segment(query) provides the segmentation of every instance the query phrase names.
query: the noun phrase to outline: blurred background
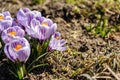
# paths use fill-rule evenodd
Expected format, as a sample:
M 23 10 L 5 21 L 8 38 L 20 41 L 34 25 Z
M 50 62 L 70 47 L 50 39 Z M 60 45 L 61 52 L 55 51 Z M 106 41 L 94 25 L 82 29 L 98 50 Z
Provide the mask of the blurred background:
M 120 54 L 119 56 L 120 50 L 120 0 L 0 0 L 0 12 L 6 11 L 10 11 L 11 14 L 14 18 L 17 13 L 17 11 L 21 8 L 28 8 L 32 10 L 37 10 L 41 12 L 43 16 L 44 16 L 51 19 L 56 23 L 58 27 L 57 31 L 58 31 L 62 34 L 62 38 L 67 40 L 67 45 L 69 46 L 69 50 L 67 51 L 63 54 L 57 53 L 53 54 L 52 53 L 50 57 L 48 57 L 48 62 L 50 65 L 41 72 L 36 70 L 31 73 L 29 77 L 32 76 L 30 80 L 60 80 L 88 80 L 85 78 L 81 78 L 81 74 L 85 74 L 83 76 L 90 78 L 89 80 L 115 80 L 116 74 L 119 78 L 120 76 Z M 2 68 L 4 69 L 0 69 L 0 72 L 5 72 L 5 74 L 0 74 L 0 80 L 6 80 L 6 73 L 7 75 L 6 69 Z M 110 71 L 114 71 L 115 75 L 113 73 L 112 76 Z M 108 64 L 107 67 L 103 64 Z
M 10 11 L 12 16 L 15 17 L 15 15 L 20 8 L 29 8 L 32 10 L 37 10 L 41 12 L 43 16 L 44 16 L 51 19 L 58 24 L 58 31 L 61 32 L 63 38 L 67 40 L 68 40 L 68 44 L 72 50 L 80 51 L 83 50 L 83 52 L 89 50 L 93 50 L 91 45 L 93 45 L 90 40 L 92 39 L 88 37 L 96 37 L 101 40 L 95 40 L 96 43 L 94 44 L 101 42 L 104 44 L 107 43 L 102 39 L 115 39 L 119 40 L 120 22 L 120 0 L 0 0 L 1 5 L 0 6 L 0 10 L 1 12 L 6 11 Z M 98 52 L 99 50 L 94 50 Z M 88 38 L 89 40 L 86 39 Z M 116 33 L 117 31 L 117 35 Z M 85 47 L 83 47 L 84 45 Z M 83 49 L 85 48 L 85 50 Z M 114 33 L 116 34 L 113 34 Z M 81 48 L 82 47 L 84 48 Z

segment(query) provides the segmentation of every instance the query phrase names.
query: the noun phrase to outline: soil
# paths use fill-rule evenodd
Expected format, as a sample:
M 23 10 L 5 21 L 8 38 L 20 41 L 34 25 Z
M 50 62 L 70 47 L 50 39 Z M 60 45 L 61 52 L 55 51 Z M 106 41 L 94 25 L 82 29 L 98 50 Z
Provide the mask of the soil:
M 32 10 L 37 10 L 41 12 L 43 16 L 45 16 L 51 19 L 58 24 L 58 28 L 57 30 L 62 34 L 62 38 L 67 40 L 67 44 L 72 52 L 76 52 L 78 53 L 77 56 L 74 56 L 70 55 L 70 52 L 66 52 L 58 54 L 51 54 L 49 58 L 48 56 L 48 63 L 51 65 L 44 67 L 43 71 L 42 71 L 39 69 L 37 69 L 29 74 L 29 76 L 27 76 L 26 75 L 25 80 L 86 80 L 82 78 L 81 79 L 80 74 L 79 74 L 73 77 L 70 76 L 71 73 L 75 70 L 77 70 L 80 65 L 81 62 L 79 58 L 80 56 L 80 54 L 85 55 L 86 53 L 91 54 L 93 54 L 93 56 L 98 55 L 106 55 L 110 53 L 119 53 L 120 51 L 120 32 L 115 32 L 114 34 L 110 34 L 105 38 L 104 39 L 100 36 L 98 35 L 96 36 L 91 33 L 92 32 L 87 32 L 85 29 L 87 23 L 87 25 L 91 22 L 96 24 L 97 18 L 93 15 L 98 14 L 96 13 L 100 14 L 107 15 L 107 16 L 109 20 L 109 24 L 113 25 L 114 22 L 116 22 L 118 26 L 120 18 L 119 15 L 120 15 L 120 11 L 114 11 L 102 13 L 98 13 L 99 12 L 99 9 L 94 7 L 94 1 L 89 1 L 84 4 L 75 5 L 67 3 L 63 0 L 56 1 L 52 0 L 47 0 L 42 4 L 36 5 L 32 3 L 32 0 L 27 0 L 27 2 L 24 0 L 0 0 L 1 5 L 0 6 L 0 12 L 5 11 L 7 10 L 11 12 L 12 16 L 15 16 L 19 8 L 27 7 L 31 9 Z M 9 75 L 7 69 L 5 62 L 7 61 L 2 60 L 3 65 L 1 66 L 0 67 L 0 80 L 14 80 L 10 73 Z M 76 11 L 76 7 L 77 7 L 81 10 L 80 11 Z M 87 17 L 87 13 L 90 13 L 89 17 L 88 15 Z M 60 58 L 64 60 L 61 61 L 59 60 Z M 59 69 L 62 68 L 64 69 Z M 70 71 L 67 70 L 69 69 Z

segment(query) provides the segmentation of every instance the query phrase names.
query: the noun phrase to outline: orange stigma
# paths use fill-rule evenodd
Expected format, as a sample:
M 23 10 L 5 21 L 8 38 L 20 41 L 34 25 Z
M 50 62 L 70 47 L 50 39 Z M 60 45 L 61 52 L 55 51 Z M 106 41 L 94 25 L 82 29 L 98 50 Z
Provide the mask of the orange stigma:
M 16 32 L 12 31 L 12 32 L 7 33 L 12 36 L 16 36 Z
M 48 23 L 44 22 L 43 21 L 41 25 L 45 27 L 48 27 Z
M 22 48 L 22 45 L 18 44 L 17 46 L 16 44 L 15 50 L 18 50 Z
M 58 40 L 61 38 L 58 36 L 54 37 Z
M 0 16 L 0 20 L 3 20 L 5 18 L 2 16 Z

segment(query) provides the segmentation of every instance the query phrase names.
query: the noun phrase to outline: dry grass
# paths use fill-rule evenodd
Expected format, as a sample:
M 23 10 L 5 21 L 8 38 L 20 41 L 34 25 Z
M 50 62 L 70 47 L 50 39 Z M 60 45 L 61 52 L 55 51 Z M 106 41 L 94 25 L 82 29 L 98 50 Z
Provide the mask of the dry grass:
M 102 54 L 86 53 L 75 52 L 67 53 L 68 52 L 64 53 L 54 52 L 56 53 L 52 54 L 51 55 L 48 59 L 49 63 L 53 66 L 52 71 L 53 75 L 55 79 L 57 78 L 65 80 L 73 79 L 78 80 L 87 80 L 85 79 L 92 80 L 104 79 L 109 80 L 120 80 L 120 54 L 115 53 L 111 53 L 106 55 Z

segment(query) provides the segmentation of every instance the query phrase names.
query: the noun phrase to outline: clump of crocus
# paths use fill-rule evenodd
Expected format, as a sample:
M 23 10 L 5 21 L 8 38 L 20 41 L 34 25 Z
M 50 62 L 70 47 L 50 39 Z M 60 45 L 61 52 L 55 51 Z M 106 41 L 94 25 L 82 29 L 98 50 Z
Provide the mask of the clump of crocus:
M 20 9 L 17 14 L 17 18 L 19 23 L 24 26 L 27 33 L 32 37 L 36 38 L 40 40 L 44 40 L 49 39 L 52 34 L 54 34 L 55 30 L 56 32 L 57 27 L 56 23 L 53 23 L 53 21 L 42 16 L 40 12 L 36 11 L 30 11 L 30 10 L 26 8 L 24 9 Z
M 16 17 L 17 17 L 17 19 L 18 23 L 19 23 L 25 27 L 29 27 L 30 25 L 31 20 L 38 17 L 41 17 L 41 13 L 40 12 L 35 10 L 33 11 L 31 11 L 31 10 L 27 8 L 25 8 L 21 9 L 23 8 L 19 9 L 19 10 Z
M 12 26 L 14 27 L 9 27 L 2 32 L 1 37 L 4 43 L 8 43 L 14 39 L 19 38 L 21 38 L 25 36 L 25 33 L 23 29 L 22 29 L 18 26 Z
M 42 54 L 46 53 L 48 48 L 49 42 L 51 37 L 56 31 L 57 27 L 56 23 L 52 23 L 54 22 L 50 19 L 43 17 L 40 12 L 36 11 L 32 11 L 27 8 L 23 8 L 25 9 L 20 9 L 17 14 L 17 17 L 18 23 L 22 25 L 23 27 L 24 25 L 25 30 L 27 33 L 29 35 L 33 38 L 35 38 L 40 42 L 36 44 L 32 43 L 36 46 L 41 46 L 40 49 L 38 49 L 37 49 L 38 51 L 37 52 L 38 52 L 36 58 Z M 33 42 L 35 42 L 34 40 Z M 43 49 L 41 50 L 41 48 Z
M 14 39 L 14 40 L 10 42 L 5 44 L 4 50 L 5 54 L 11 61 L 15 63 L 14 67 L 15 67 L 16 70 L 15 70 L 14 74 L 16 74 L 16 76 L 19 80 L 23 79 L 23 78 L 26 73 L 25 64 L 24 64 L 28 59 L 30 55 L 30 46 L 28 41 L 24 38 L 16 38 L 18 39 Z
M 24 77 L 26 73 L 32 71 L 33 69 L 41 66 L 42 65 L 38 63 L 40 62 L 39 59 L 41 58 L 45 58 L 45 57 L 48 53 L 53 51 L 56 50 L 60 51 L 64 51 L 68 48 L 65 46 L 66 42 L 64 39 L 61 39 L 61 34 L 58 32 L 56 32 L 57 26 L 57 24 L 52 21 L 52 20 L 41 15 L 42 14 L 38 11 L 34 11 L 36 10 L 31 11 L 30 9 L 26 8 L 19 10 L 16 16 L 16 18 L 11 18 L 10 13 L 8 12 L 4 12 L 1 14 L 0 15 L 0 29 L 1 37 L 4 43 L 5 43 L 4 52 L 5 54 L 12 63 L 15 70 L 14 70 L 15 72 L 12 71 L 13 74 L 20 80 Z M 25 67 L 26 62 L 28 59 L 30 55 L 30 59 L 28 60 L 32 63 L 27 62 L 27 67 Z M 44 62 L 43 65 L 45 65 Z

